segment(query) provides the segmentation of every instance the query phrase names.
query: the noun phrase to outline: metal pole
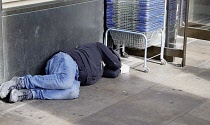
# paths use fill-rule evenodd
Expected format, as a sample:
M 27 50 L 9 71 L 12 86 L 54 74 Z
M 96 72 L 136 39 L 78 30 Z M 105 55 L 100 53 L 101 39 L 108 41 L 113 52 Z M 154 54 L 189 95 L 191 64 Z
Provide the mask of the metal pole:
M 166 38 L 165 33 L 166 35 L 166 27 L 167 23 L 166 25 L 167 19 L 167 0 L 165 0 L 165 5 L 164 12 L 165 10 L 164 15 L 164 25 L 163 29 L 161 33 L 161 55 L 160 58 L 162 62 L 164 59 L 164 51 Z
M 184 36 L 183 51 L 183 55 L 182 66 L 183 68 L 186 64 L 186 55 L 187 41 L 187 36 L 188 22 L 189 8 L 189 0 L 186 0 L 186 6 L 185 17 L 185 21 Z

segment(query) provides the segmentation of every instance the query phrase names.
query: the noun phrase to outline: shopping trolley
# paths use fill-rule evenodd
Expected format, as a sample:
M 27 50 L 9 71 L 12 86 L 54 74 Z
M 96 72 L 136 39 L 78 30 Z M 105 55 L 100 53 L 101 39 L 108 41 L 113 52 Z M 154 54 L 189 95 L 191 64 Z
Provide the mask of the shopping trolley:
M 104 43 L 107 47 L 108 36 L 109 32 L 111 36 L 115 45 L 122 45 L 122 51 L 125 52 L 125 47 L 133 48 L 138 49 L 144 49 L 144 70 L 145 72 L 149 72 L 149 68 L 147 66 L 147 60 L 149 60 L 155 57 L 160 56 L 160 61 L 156 61 L 154 62 L 159 62 L 162 64 L 166 64 L 166 62 L 163 56 L 164 55 L 165 37 L 165 32 L 166 10 L 166 4 L 165 0 L 106 0 L 107 7 L 106 12 L 106 25 L 108 29 L 107 30 L 105 34 L 105 38 Z M 161 49 L 160 54 L 158 54 L 150 58 L 147 58 L 147 48 L 152 45 L 153 45 L 153 41 L 158 37 L 158 33 L 161 33 Z

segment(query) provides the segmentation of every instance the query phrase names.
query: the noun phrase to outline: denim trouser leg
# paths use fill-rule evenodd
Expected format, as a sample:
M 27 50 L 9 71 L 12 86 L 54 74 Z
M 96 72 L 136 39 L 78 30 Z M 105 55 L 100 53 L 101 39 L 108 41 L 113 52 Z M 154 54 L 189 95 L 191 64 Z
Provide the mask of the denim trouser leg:
M 71 88 L 63 90 L 54 90 L 38 89 L 31 89 L 31 90 L 33 94 L 33 98 L 36 99 L 73 99 L 78 98 L 79 94 L 80 82 L 78 81 L 76 81 L 75 84 L 72 85 Z
M 78 80 L 78 67 L 76 63 L 68 54 L 61 52 L 60 52 L 56 54 L 48 61 L 45 71 L 46 69 L 46 75 L 37 75 L 33 76 L 29 75 L 23 77 L 23 82 L 26 88 L 31 90 L 33 94 L 33 97 L 39 99 L 71 99 L 76 98 L 76 94 L 78 98 L 79 92 L 80 83 Z

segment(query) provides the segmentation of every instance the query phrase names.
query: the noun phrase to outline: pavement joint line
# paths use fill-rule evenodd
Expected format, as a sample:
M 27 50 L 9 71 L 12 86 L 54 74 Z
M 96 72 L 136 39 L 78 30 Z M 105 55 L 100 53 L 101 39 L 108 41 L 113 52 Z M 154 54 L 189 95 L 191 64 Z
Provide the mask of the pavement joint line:
M 175 78 L 181 75 L 183 73 L 181 72 L 175 75 L 170 77 L 171 78 L 161 80 L 161 81 L 157 83 L 161 85 L 163 85 L 160 83 L 165 82 L 166 82 Z
M 209 100 L 209 99 L 202 97 L 202 98 L 206 99 L 204 101 L 197 106 L 188 111 L 185 112 L 179 115 L 173 119 L 163 125 L 168 125 L 170 123 L 174 121 L 180 117 L 183 116 L 188 113 L 199 107 L 204 104 L 208 102 Z
M 176 74 L 175 75 L 168 78 L 162 80 L 158 82 L 157 83 L 157 84 L 162 85 L 164 85 L 160 83 L 165 82 L 166 82 L 174 78 L 179 76 L 179 75 L 183 73 L 181 72 Z M 166 85 L 165 84 L 165 86 L 166 86 Z
M 163 85 L 160 83 L 165 82 L 166 82 L 175 78 L 176 77 L 177 77 L 181 74 L 183 73 L 181 72 L 175 75 L 170 77 L 171 78 L 160 80 L 162 81 L 158 82 L 159 85 Z
M 187 42 L 187 44 L 193 43 L 194 42 L 198 40 L 199 39 L 192 39 L 192 40 Z
M 72 122 L 73 125 L 75 125 L 75 123 L 83 119 L 95 114 L 111 106 L 121 102 L 127 99 L 140 93 L 145 91 L 158 85 L 160 84 L 157 83 L 149 87 L 144 89 L 144 90 L 141 91 L 136 93 L 136 94 L 131 95 L 121 100 L 120 100 L 117 102 L 108 106 L 101 109 L 96 112 L 89 115 L 77 121 Z
M 194 67 L 198 67 L 207 63 L 210 62 L 210 60 L 208 60 L 206 61 L 201 63 Z
M 1 112 L 0 115 L 3 115 L 10 112 L 11 111 L 19 108 L 31 103 L 35 101 L 31 101 L 31 102 L 21 104 L 17 106 L 6 110 Z
M 0 117 L 5 114 L 8 113 L 12 114 L 10 111 L 20 108 L 28 104 L 30 104 L 38 100 L 31 100 L 30 102 L 26 103 L 24 103 L 13 108 L 11 108 L 7 110 L 0 113 Z M 38 119 L 25 116 L 20 116 L 24 118 L 33 120 L 37 122 L 40 122 Z M 45 121 L 41 122 L 41 124 L 46 125 L 44 124 L 52 125 L 56 125 L 54 124 L 50 124 L 49 122 Z M 69 122 L 67 120 L 63 119 L 61 120 L 63 120 L 67 122 Z M 74 125 L 71 123 L 69 123 L 69 125 Z M 14 114 L 12 115 L 17 115 L 15 114 Z

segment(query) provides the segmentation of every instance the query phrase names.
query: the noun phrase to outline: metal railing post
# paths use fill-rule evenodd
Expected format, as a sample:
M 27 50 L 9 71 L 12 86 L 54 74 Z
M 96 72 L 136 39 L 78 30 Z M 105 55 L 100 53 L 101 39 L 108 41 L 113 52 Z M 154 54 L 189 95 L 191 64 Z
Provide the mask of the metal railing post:
M 183 51 L 183 55 L 182 66 L 183 68 L 186 64 L 186 55 L 187 41 L 187 36 L 188 22 L 189 8 L 189 0 L 186 0 L 186 4 L 185 19 L 185 23 L 184 34 L 184 38 Z

